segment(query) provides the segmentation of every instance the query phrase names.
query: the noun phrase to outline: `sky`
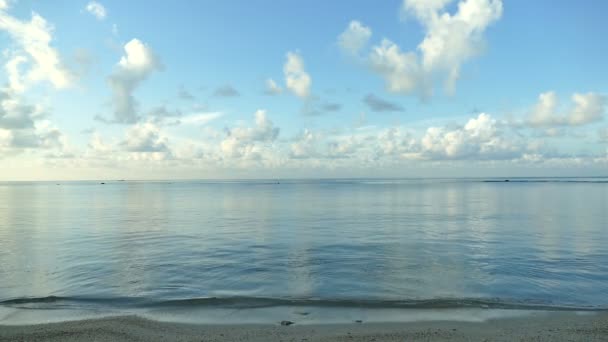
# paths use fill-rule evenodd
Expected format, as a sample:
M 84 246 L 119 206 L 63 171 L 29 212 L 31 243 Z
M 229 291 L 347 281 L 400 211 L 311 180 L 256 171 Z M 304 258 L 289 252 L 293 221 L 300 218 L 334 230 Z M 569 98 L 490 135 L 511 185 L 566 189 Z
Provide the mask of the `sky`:
M 0 0 L 0 180 L 275 178 L 595 176 L 608 176 L 608 88 L 606 0 L 568 1 L 478 0 L 310 1 L 152 1 Z

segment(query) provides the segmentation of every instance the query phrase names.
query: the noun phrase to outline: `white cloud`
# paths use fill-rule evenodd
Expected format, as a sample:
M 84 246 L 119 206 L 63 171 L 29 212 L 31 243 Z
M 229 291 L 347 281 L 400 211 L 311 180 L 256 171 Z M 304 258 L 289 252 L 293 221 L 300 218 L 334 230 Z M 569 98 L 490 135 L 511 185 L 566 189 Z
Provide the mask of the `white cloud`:
M 222 112 L 209 112 L 193 113 L 185 115 L 184 116 L 180 110 L 169 110 L 163 105 L 154 108 L 147 113 L 148 117 L 148 122 L 154 123 L 155 125 L 162 126 L 176 126 L 180 125 L 199 126 L 204 126 L 211 122 L 220 118 L 224 115 Z
M 414 136 L 407 130 L 401 127 L 381 128 L 369 127 L 365 129 L 330 131 L 313 131 L 309 129 L 303 130 L 289 145 L 289 157 L 298 165 L 304 167 L 336 167 L 340 166 L 350 168 L 363 168 L 371 166 L 378 166 L 401 162 L 410 159 L 419 159 L 419 145 Z
M 28 129 L 34 127 L 34 122 L 43 114 L 41 106 L 34 106 L 22 103 L 19 97 L 7 90 L 0 90 L 0 128 L 11 129 Z
M 101 155 L 112 152 L 113 151 L 113 147 L 111 145 L 104 142 L 102 137 L 98 132 L 94 132 L 91 136 L 88 146 L 96 153 L 94 154 L 101 154 Z
M 56 148 L 61 149 L 66 143 L 66 138 L 60 130 L 56 127 L 48 120 L 41 120 L 35 122 L 35 141 L 33 147 L 50 149 L 51 148 Z
M 10 89 L 0 90 L 0 129 L 2 132 L 2 145 L 3 149 L 10 149 L 16 152 L 20 152 L 26 149 L 39 149 L 62 148 L 65 139 L 64 135 L 45 118 L 45 114 L 42 105 L 31 105 L 22 103 L 22 99 L 10 91 Z
M 345 31 L 338 36 L 338 45 L 345 51 L 352 54 L 357 54 L 361 49 L 365 47 L 372 35 L 372 32 L 370 28 L 365 26 L 358 21 L 353 20 L 349 24 Z
M 301 134 L 290 146 L 290 157 L 298 159 L 315 158 L 320 156 L 319 149 L 321 149 L 317 146 L 318 142 L 322 137 L 314 133 L 308 129 L 305 129 Z
M 398 45 L 387 39 L 383 39 L 380 44 L 373 47 L 369 57 L 369 61 L 371 68 L 385 79 L 387 90 L 394 93 L 409 94 L 416 91 L 424 97 L 432 93 L 432 80 L 439 75 L 445 77 L 445 86 L 449 93 L 454 91 L 456 82 L 460 76 L 460 71 L 464 63 L 481 52 L 483 45 L 483 34 L 489 25 L 498 20 L 502 14 L 502 0 L 464 0 L 459 2 L 457 11 L 453 14 L 449 13 L 446 8 L 452 0 L 403 0 L 402 11 L 405 17 L 414 17 L 421 23 L 425 34 L 424 38 L 417 47 L 417 52 L 402 52 Z
M 271 120 L 267 116 L 266 111 L 260 109 L 255 112 L 255 127 L 236 127 L 229 131 L 229 135 L 243 141 L 271 141 L 276 139 L 279 133 L 279 128 L 275 127 Z
M 399 127 L 391 127 L 380 132 L 377 137 L 377 143 L 376 152 L 379 157 L 388 157 L 390 158 L 395 157 L 405 159 L 417 159 L 418 155 L 419 145 L 412 133 L 409 132 Z
M 421 18 L 422 21 L 429 21 L 436 16 L 438 11 L 442 10 L 446 5 L 454 0 L 404 0 L 401 8 L 403 17 L 406 18 L 412 13 L 416 13 L 417 16 Z
M 582 125 L 602 120 L 606 109 L 606 97 L 593 93 L 581 94 L 577 93 L 572 95 L 572 101 L 574 102 L 574 106 L 570 113 L 568 118 L 571 125 Z
M 522 148 L 513 137 L 506 139 L 498 128 L 496 120 L 486 113 L 480 113 L 477 118 L 470 119 L 462 128 L 450 129 L 443 127 L 431 127 L 427 129 L 426 133 L 421 140 L 421 157 L 427 159 L 512 159 L 522 154 Z
M 159 60 L 149 46 L 137 39 L 133 39 L 124 45 L 125 54 L 118 63 L 115 70 L 108 79 L 113 95 L 114 116 L 113 121 L 119 123 L 134 123 L 139 120 L 138 109 L 138 103 L 133 94 L 134 90 L 151 74 L 155 71 L 162 70 L 162 65 Z
M 227 135 L 220 143 L 221 148 L 221 152 L 224 157 L 250 159 L 259 159 L 261 156 L 262 144 L 272 142 L 277 139 L 279 132 L 279 128 L 275 126 L 268 118 L 265 110 L 257 110 L 255 113 L 255 127 L 236 127 L 228 130 Z
M 86 9 L 87 11 L 94 16 L 99 20 L 104 20 L 107 14 L 106 10 L 104 6 L 98 2 L 94 1 L 91 1 L 87 4 Z
M 404 0 L 403 5 L 404 11 L 415 16 L 426 29 L 426 35 L 423 41 L 419 44 L 418 49 L 422 54 L 422 66 L 427 73 L 443 70 L 447 72 L 446 86 L 450 89 L 454 89 L 455 83 L 459 77 L 461 65 L 466 61 L 480 52 L 482 44 L 482 34 L 490 24 L 499 19 L 502 14 L 502 0 L 465 0 L 458 3 L 458 11 L 452 15 L 445 11 L 446 1 L 436 0 L 421 6 L 421 0 Z
M 70 86 L 73 80 L 73 76 L 62 63 L 58 51 L 51 47 L 53 28 L 41 15 L 33 13 L 30 21 L 23 21 L 8 14 L 8 2 L 0 1 L 0 30 L 8 33 L 14 44 L 4 49 L 4 56 L 8 59 L 4 66 L 7 76 L 7 86 L 0 89 L 0 114 L 1 148 L 3 152 L 18 153 L 28 150 L 43 149 L 63 149 L 66 139 L 59 129 L 46 119 L 46 112 L 40 100 L 34 105 L 29 104 L 22 95 L 32 86 L 41 82 L 48 82 L 56 88 L 64 88 Z
M 284 91 L 283 90 L 274 80 L 269 78 L 269 79 L 266 80 L 266 87 L 265 94 L 270 95 L 278 95 L 282 93 Z
M 149 122 L 135 124 L 127 130 L 125 140 L 121 143 L 128 152 L 169 152 L 168 143 L 168 138 L 162 134 L 159 127 L 154 124 Z
M 121 69 L 137 75 L 144 76 L 153 71 L 159 69 L 160 65 L 161 65 L 154 53 L 146 44 L 137 39 L 133 39 L 124 45 L 125 54 L 120 60 L 118 64 Z
M 5 68 L 8 75 L 8 79 L 9 87 L 13 92 L 21 93 L 25 91 L 26 87 L 23 81 L 20 69 L 20 65 L 27 62 L 27 58 L 20 55 L 16 55 L 10 59 L 5 65 Z
M 212 121 L 216 120 L 222 117 L 224 113 L 218 112 L 212 112 L 210 113 L 206 113 L 194 114 L 183 117 L 179 119 L 180 124 L 191 125 L 198 125 L 200 126 L 205 125 Z
M 309 97 L 312 80 L 308 73 L 305 71 L 303 59 L 299 54 L 292 52 L 288 52 L 286 56 L 287 59 L 283 69 L 285 77 L 286 87 L 296 95 L 300 97 Z
M 539 95 L 538 103 L 535 106 L 530 115 L 529 120 L 530 123 L 535 126 L 541 126 L 545 125 L 556 124 L 558 120 L 554 117 L 557 106 L 557 95 L 553 92 L 547 92 Z
M 102 137 L 95 132 L 91 137 L 88 151 L 74 158 L 67 153 L 53 155 L 76 160 L 80 163 L 105 167 L 111 169 L 140 167 L 148 175 L 155 170 L 171 175 L 183 168 L 195 172 L 215 170 L 226 176 L 235 173 L 222 173 L 227 169 L 242 175 L 274 174 L 275 170 L 291 170 L 286 175 L 339 171 L 335 177 L 348 170 L 365 175 L 378 171 L 384 175 L 397 173 L 411 168 L 429 168 L 444 167 L 446 171 L 453 168 L 500 167 L 603 167 L 608 164 L 605 147 L 598 153 L 575 154 L 560 150 L 544 139 L 538 139 L 483 113 L 457 124 L 453 123 L 437 124 L 431 127 L 413 123 L 414 128 L 397 125 L 386 127 L 369 126 L 356 128 L 305 129 L 292 138 L 279 139 L 279 128 L 274 125 L 263 109 L 255 112 L 255 122 L 251 124 L 240 122 L 223 133 L 210 126 L 202 127 L 193 139 L 181 135 L 178 127 L 165 130 L 152 121 L 138 123 L 127 129 L 124 137 L 114 138 Z M 29 134 L 14 135 L 14 130 L 0 129 L 0 154 L 4 155 L 16 139 L 23 145 L 59 146 L 65 144 L 49 124 L 44 135 L 43 119 L 36 129 L 43 137 L 37 141 Z M 211 120 L 213 112 L 183 116 L 184 124 L 203 124 Z
M 44 18 L 36 13 L 32 13 L 31 21 L 23 21 L 11 16 L 6 11 L 9 7 L 5 1 L 0 8 L 0 30 L 6 31 L 10 35 L 17 46 L 15 50 L 10 50 L 11 57 L 5 67 L 9 75 L 9 87 L 16 92 L 22 92 L 31 85 L 39 82 L 48 81 L 56 88 L 67 88 L 73 81 L 73 75 L 63 64 L 59 54 L 55 48 L 51 47 L 53 28 Z
M 397 93 L 408 94 L 417 89 L 423 81 L 423 75 L 417 61 L 417 56 L 414 52 L 403 53 L 397 45 L 387 39 L 383 39 L 380 45 L 373 47 L 369 57 L 369 61 L 371 68 L 385 79 L 386 83 L 386 87 L 389 92 Z
M 327 149 L 327 157 L 334 159 L 344 159 L 359 160 L 363 158 L 360 158 L 366 154 L 364 150 L 367 146 L 367 142 L 361 141 L 360 137 L 355 135 L 338 136 L 332 141 L 328 144 Z
M 571 96 L 572 106 L 565 111 L 560 113 L 558 103 L 558 96 L 553 92 L 546 92 L 539 95 L 538 102 L 530 113 L 528 119 L 528 123 L 532 126 L 537 127 L 560 126 L 579 126 L 601 121 L 606 110 L 606 97 L 592 92 L 582 94 L 577 92 Z

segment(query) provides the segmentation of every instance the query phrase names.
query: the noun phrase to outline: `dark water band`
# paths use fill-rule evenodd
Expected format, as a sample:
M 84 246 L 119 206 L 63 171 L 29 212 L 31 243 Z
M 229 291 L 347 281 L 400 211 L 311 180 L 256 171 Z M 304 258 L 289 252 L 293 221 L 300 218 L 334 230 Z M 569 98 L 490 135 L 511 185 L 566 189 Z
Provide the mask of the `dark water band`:
M 298 298 L 239 297 L 212 297 L 166 300 L 159 300 L 137 297 L 112 297 L 106 298 L 50 296 L 46 297 L 30 297 L 16 298 L 0 301 L 0 305 L 30 309 L 49 309 L 99 307 L 134 308 L 157 308 L 161 307 L 174 308 L 186 307 L 252 309 L 290 306 L 301 307 L 383 309 L 453 309 L 468 308 L 491 309 L 529 310 L 564 311 L 606 311 L 608 307 L 603 307 L 568 305 L 557 305 L 530 300 L 526 301 L 517 300 L 464 298 L 459 299 L 397 300 L 334 299 Z

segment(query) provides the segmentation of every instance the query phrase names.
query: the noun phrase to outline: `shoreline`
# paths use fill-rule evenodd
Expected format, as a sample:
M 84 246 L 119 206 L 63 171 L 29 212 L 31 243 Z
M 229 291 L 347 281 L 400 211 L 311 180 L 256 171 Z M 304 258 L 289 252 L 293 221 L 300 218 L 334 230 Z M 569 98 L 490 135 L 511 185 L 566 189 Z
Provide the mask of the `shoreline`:
M 473 322 L 448 320 L 444 321 L 420 321 L 397 323 L 377 323 L 323 324 L 315 324 L 282 326 L 279 321 L 268 324 L 198 324 L 157 321 L 135 316 L 118 316 L 94 319 L 42 324 L 20 325 L 0 325 L 0 341 L 26 340 L 31 341 L 224 341 L 411 341 L 602 341 L 608 340 L 608 312 L 585 314 L 570 312 L 553 312 L 546 314 L 491 319 L 481 322 Z

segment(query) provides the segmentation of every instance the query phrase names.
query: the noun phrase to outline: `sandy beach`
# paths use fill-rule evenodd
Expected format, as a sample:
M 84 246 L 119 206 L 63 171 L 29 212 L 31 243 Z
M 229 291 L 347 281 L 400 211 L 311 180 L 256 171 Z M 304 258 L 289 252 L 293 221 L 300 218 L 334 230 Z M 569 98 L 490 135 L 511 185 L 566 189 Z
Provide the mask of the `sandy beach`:
M 129 316 L 46 324 L 11 326 L 0 325 L 0 341 L 248 341 L 451 341 L 608 341 L 608 313 L 586 314 L 579 314 L 568 312 L 550 314 L 536 315 L 526 317 L 498 319 L 478 323 L 447 321 L 395 323 L 365 323 L 313 325 L 299 325 L 283 326 L 279 323 L 264 325 L 201 325 L 159 322 L 133 316 Z

